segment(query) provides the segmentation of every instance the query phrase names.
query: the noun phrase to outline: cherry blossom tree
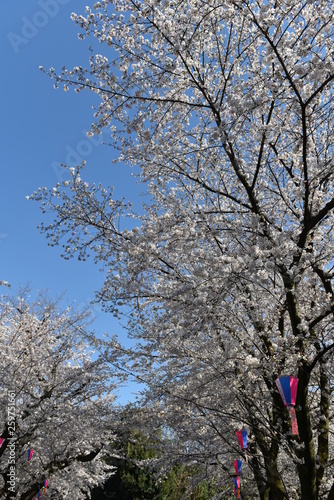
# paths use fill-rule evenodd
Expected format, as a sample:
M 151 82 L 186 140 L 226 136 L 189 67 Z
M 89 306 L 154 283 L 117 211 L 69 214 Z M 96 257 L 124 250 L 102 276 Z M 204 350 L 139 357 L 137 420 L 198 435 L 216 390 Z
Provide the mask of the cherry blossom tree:
M 0 432 L 2 444 L 0 448 L 1 469 L 0 498 L 17 498 L 29 500 L 43 494 L 45 488 L 45 498 L 64 498 L 69 495 L 72 499 L 88 498 L 90 489 L 104 480 L 112 470 L 100 458 L 107 454 L 113 434 L 113 400 L 110 368 L 99 354 L 93 355 L 92 342 L 86 330 L 89 318 L 86 313 L 76 313 L 69 308 L 60 311 L 59 305 L 44 295 L 31 302 L 24 293 L 15 299 L 2 296 L 0 304 L 0 343 L 1 347 L 0 376 L 0 413 L 1 417 Z M 28 458 L 28 449 L 32 455 Z
M 250 498 L 311 500 L 334 497 L 333 472 L 333 316 L 334 306 L 333 283 L 333 152 L 334 10 L 329 0 L 269 0 L 261 3 L 251 0 L 199 1 L 103 0 L 72 18 L 81 29 L 80 38 L 93 37 L 89 67 L 47 71 L 59 88 L 92 91 L 101 98 L 90 134 L 98 134 L 108 126 L 111 144 L 119 151 L 118 160 L 140 167 L 140 181 L 150 200 L 137 215 L 129 205 L 113 198 L 112 190 L 86 183 L 80 166 L 68 166 L 71 178 L 49 192 L 41 189 L 32 196 L 56 216 L 55 222 L 41 226 L 53 245 L 63 244 L 65 258 L 75 255 L 84 260 L 91 254 L 107 270 L 104 285 L 97 296 L 106 309 L 117 315 L 125 308 L 130 335 L 136 340 L 136 347 L 127 350 L 114 338 L 110 343 L 110 360 L 148 385 L 142 401 L 152 430 L 165 426 L 176 436 L 164 458 L 205 461 L 208 473 L 218 475 L 226 483 L 233 458 L 241 454 L 235 435 L 236 428 L 247 427 L 249 434 L 248 464 L 244 468 L 244 490 Z M 289 416 L 275 385 L 277 376 L 296 376 L 299 380 L 296 408 L 299 436 L 292 436 Z M 137 218 L 137 227 L 124 223 L 126 217 Z

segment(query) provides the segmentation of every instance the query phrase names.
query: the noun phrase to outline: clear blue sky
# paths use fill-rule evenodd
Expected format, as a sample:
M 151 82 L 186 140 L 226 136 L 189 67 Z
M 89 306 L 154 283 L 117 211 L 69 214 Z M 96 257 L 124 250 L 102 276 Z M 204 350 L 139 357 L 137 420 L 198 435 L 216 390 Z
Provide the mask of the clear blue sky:
M 0 280 L 7 280 L 15 291 L 20 284 L 30 283 L 33 290 L 48 289 L 53 296 L 65 292 L 67 301 L 82 305 L 87 304 L 103 281 L 103 276 L 92 262 L 63 261 L 60 257 L 60 249 L 48 247 L 44 236 L 39 233 L 37 226 L 43 218 L 37 203 L 24 199 L 39 187 L 53 187 L 61 178 L 61 172 L 57 165 L 62 162 L 74 162 L 73 154 L 87 161 L 86 179 L 115 187 L 115 196 L 138 200 L 139 188 L 128 167 L 119 168 L 112 163 L 113 152 L 110 147 L 90 142 L 83 131 L 88 130 L 93 118 L 92 106 L 94 95 L 88 92 L 79 94 L 54 90 L 52 81 L 37 68 L 41 65 L 47 68 L 52 66 L 60 70 L 63 65 L 70 67 L 78 65 L 87 66 L 88 57 L 87 44 L 76 39 L 78 29 L 70 19 L 71 12 L 83 13 L 85 4 L 74 0 L 15 0 L 2 5 L 1 42 L 2 51 L 1 104 L 1 159 L 0 207 L 2 215 L 0 229 Z M 95 309 L 97 317 L 94 327 L 98 333 L 105 331 L 122 335 L 122 328 L 112 317 Z M 130 396 L 126 390 L 120 400 L 125 400 Z M 7 288 L 1 286 L 0 293 L 7 292 Z

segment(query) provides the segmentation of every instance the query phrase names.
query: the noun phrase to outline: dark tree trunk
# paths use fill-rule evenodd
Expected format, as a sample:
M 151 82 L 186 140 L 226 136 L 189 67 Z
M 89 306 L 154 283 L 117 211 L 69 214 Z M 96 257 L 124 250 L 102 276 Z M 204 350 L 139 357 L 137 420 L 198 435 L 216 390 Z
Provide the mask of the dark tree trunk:
M 317 500 L 316 475 L 316 465 L 315 450 L 310 419 L 308 400 L 308 386 L 310 375 L 306 367 L 301 366 L 298 375 L 299 382 L 298 386 L 297 403 L 297 407 L 298 411 L 296 412 L 298 424 L 298 428 L 300 443 L 305 446 L 300 450 L 296 450 L 296 455 L 304 462 L 297 465 L 301 489 L 301 500 Z
M 327 500 L 334 500 L 334 482 L 329 493 L 328 498 Z

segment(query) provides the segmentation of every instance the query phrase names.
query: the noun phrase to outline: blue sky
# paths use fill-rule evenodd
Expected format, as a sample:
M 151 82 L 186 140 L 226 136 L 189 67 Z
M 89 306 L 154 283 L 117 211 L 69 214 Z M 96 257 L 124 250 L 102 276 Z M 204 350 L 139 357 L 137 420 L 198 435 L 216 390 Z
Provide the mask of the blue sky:
M 64 65 L 70 67 L 78 65 L 87 66 L 88 56 L 87 45 L 77 39 L 77 28 L 70 18 L 71 12 L 83 13 L 85 5 L 77 0 L 16 0 L 2 5 L 1 44 L 4 61 L 1 81 L 2 113 L 0 136 L 2 153 L 0 192 L 1 223 L 0 230 L 0 280 L 7 280 L 14 291 L 21 285 L 29 283 L 34 291 L 48 289 L 53 296 L 65 293 L 67 302 L 87 305 L 103 282 L 103 276 L 92 262 L 63 261 L 60 257 L 60 249 L 48 247 L 46 239 L 36 228 L 43 218 L 37 203 L 24 199 L 39 187 L 52 187 L 59 181 L 64 180 L 58 163 L 85 159 L 87 164 L 85 177 L 89 180 L 113 186 L 115 198 L 124 197 L 138 202 L 140 190 L 128 167 L 120 168 L 112 164 L 113 152 L 111 148 L 100 143 L 96 138 L 92 142 L 84 135 L 93 120 L 93 94 L 56 91 L 51 80 L 39 70 L 39 66 L 60 68 Z M 99 334 L 104 331 L 124 335 L 121 326 L 110 316 L 95 309 L 96 320 L 93 326 Z M 125 401 L 130 395 L 128 390 L 124 390 L 120 400 Z M 7 288 L 2 287 L 1 292 L 7 292 Z

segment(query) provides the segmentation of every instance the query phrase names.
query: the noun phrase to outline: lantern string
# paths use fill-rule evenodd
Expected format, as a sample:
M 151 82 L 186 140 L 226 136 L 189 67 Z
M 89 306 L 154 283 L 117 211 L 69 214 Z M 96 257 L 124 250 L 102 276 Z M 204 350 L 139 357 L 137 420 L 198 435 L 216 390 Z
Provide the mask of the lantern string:
M 294 435 L 298 435 L 298 426 L 295 409 L 294 407 L 290 406 L 289 409 L 291 418 L 292 428 L 292 434 Z

